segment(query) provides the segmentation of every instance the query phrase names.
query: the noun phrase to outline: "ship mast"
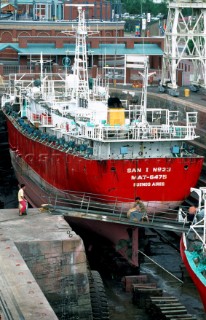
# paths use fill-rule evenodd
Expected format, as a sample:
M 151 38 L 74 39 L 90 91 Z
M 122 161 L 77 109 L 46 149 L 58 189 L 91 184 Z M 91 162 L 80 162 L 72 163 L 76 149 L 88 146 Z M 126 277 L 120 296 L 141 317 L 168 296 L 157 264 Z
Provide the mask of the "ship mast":
M 93 7 L 95 4 L 84 4 L 83 7 L 78 4 L 66 4 L 65 6 L 77 7 L 78 13 L 78 24 L 75 31 L 76 42 L 75 49 L 75 55 L 73 68 L 73 72 L 75 84 L 71 93 L 72 100 L 76 101 L 76 106 L 87 108 L 90 99 L 89 92 L 88 72 L 87 53 L 87 46 L 86 42 L 88 34 L 85 19 L 85 11 L 84 7 Z
M 143 65 L 144 71 L 144 73 L 140 72 L 139 73 L 142 77 L 143 78 L 143 82 L 141 96 L 140 114 L 140 122 L 143 124 L 147 123 L 147 117 L 146 119 L 147 109 L 147 95 L 148 81 L 149 77 L 156 73 L 154 72 L 150 73 L 148 72 L 149 68 L 149 60 L 148 56 L 143 56 L 143 61 L 141 61 Z
M 85 20 L 85 10 L 80 6 L 78 6 L 78 25 L 76 31 L 76 46 L 75 51 L 74 68 L 73 70 L 75 81 L 77 81 L 75 88 L 72 93 L 72 98 L 77 100 L 77 104 L 85 102 L 85 108 L 88 103 L 89 99 L 89 93 L 88 76 L 87 53 L 86 40 L 87 34 L 87 30 Z
M 206 51 L 205 47 L 206 33 L 206 3 L 202 0 L 169 0 L 169 8 L 165 33 L 165 39 L 163 61 L 162 75 L 160 87 L 160 91 L 165 91 L 164 88 L 168 87 L 172 95 L 177 89 L 177 71 L 181 60 L 188 60 L 192 61 L 194 70 L 193 74 L 193 78 L 191 82 L 191 90 L 196 91 L 200 85 L 201 86 L 206 89 Z M 189 17 L 188 15 L 188 10 L 192 11 Z M 187 11 L 184 11 L 186 7 Z

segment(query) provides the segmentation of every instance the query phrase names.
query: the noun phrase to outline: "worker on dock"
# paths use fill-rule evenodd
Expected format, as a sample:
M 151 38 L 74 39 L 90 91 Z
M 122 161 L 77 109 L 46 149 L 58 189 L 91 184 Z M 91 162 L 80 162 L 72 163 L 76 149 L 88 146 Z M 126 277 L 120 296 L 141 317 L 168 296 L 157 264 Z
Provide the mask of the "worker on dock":
M 18 192 L 18 196 L 19 208 L 19 216 L 26 215 L 27 215 L 26 208 L 27 210 L 27 201 L 24 195 L 24 191 L 26 186 L 24 185 L 26 184 L 21 184 L 20 187 L 21 187 Z
M 132 221 L 145 221 L 149 222 L 148 215 L 147 215 L 145 206 L 141 200 L 140 197 L 136 197 L 135 200 L 135 202 L 131 209 L 129 209 L 127 213 L 127 217 Z

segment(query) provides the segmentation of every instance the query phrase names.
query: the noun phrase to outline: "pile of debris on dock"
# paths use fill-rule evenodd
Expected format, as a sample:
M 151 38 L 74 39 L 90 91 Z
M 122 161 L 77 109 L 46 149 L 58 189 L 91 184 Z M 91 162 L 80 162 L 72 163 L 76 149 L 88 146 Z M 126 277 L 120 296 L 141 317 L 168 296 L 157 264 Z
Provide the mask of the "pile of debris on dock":
M 195 315 L 188 314 L 186 307 L 175 297 L 171 296 L 164 292 L 162 288 L 157 287 L 157 285 L 154 281 L 150 279 L 149 275 L 144 274 L 144 275 L 125 276 L 122 280 L 123 285 L 126 292 L 132 292 L 132 301 L 138 308 L 143 309 L 155 319 L 164 320 L 193 320 L 197 319 Z

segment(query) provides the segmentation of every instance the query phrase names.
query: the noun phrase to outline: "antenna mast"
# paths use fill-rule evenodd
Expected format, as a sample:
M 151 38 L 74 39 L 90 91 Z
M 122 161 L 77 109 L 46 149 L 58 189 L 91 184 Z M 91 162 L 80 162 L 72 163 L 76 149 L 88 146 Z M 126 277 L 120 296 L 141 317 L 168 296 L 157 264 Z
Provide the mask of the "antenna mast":
M 78 24 L 76 28 L 76 41 L 75 54 L 74 65 L 73 70 L 74 78 L 76 82 L 75 88 L 72 92 L 72 99 L 76 99 L 79 106 L 87 107 L 89 99 L 89 90 L 88 75 L 87 52 L 87 48 L 86 41 L 88 33 L 85 21 L 85 11 L 83 7 L 88 7 L 95 6 L 92 4 L 84 4 L 83 6 L 72 4 L 71 5 L 67 4 L 66 6 L 72 6 L 77 7 L 78 11 Z
M 141 98 L 141 107 L 140 111 L 141 117 L 141 122 L 143 123 L 147 123 L 146 115 L 147 113 L 146 108 L 147 110 L 147 95 L 148 81 L 149 77 L 156 73 L 155 72 L 149 73 L 149 57 L 147 56 L 140 56 L 139 59 L 139 67 L 143 67 L 144 69 L 144 73 L 140 72 L 139 73 L 142 77 L 143 78 L 143 82 Z

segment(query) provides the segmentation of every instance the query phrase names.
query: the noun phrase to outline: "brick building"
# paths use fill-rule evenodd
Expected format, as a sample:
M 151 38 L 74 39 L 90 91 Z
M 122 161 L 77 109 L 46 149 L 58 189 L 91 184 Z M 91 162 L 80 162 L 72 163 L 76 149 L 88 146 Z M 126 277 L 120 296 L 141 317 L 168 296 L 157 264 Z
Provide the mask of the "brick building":
M 39 58 L 41 53 L 50 65 L 56 64 L 61 67 L 65 67 L 65 57 L 67 57 L 69 62 L 68 68 L 73 64 L 75 44 L 75 38 L 73 32 L 73 28 L 77 23 L 77 7 L 73 6 L 67 6 L 68 2 L 58 1 L 35 1 L 30 4 L 29 1 L 15 0 L 16 14 L 11 17 L 14 19 L 0 20 L 0 62 L 5 65 L 4 74 L 9 70 L 8 65 L 20 67 L 29 70 L 33 69 L 35 61 Z M 124 21 L 115 21 L 113 17 L 114 10 L 111 2 L 90 0 L 86 2 L 95 6 L 85 7 L 88 29 L 90 34 L 87 40 L 88 62 L 89 67 L 96 66 L 101 69 L 103 66 L 120 68 L 124 66 L 124 59 L 125 55 L 149 55 L 150 59 L 150 68 L 156 70 L 161 69 L 161 65 L 163 50 L 163 37 L 146 37 L 146 38 L 127 36 L 124 35 Z M 56 14 L 54 20 L 54 14 L 59 13 L 63 14 L 60 17 L 72 19 L 56 19 Z M 129 70 L 127 82 L 131 80 Z M 77 0 L 73 0 L 72 4 L 77 4 Z M 21 14 L 16 13 L 21 12 Z

